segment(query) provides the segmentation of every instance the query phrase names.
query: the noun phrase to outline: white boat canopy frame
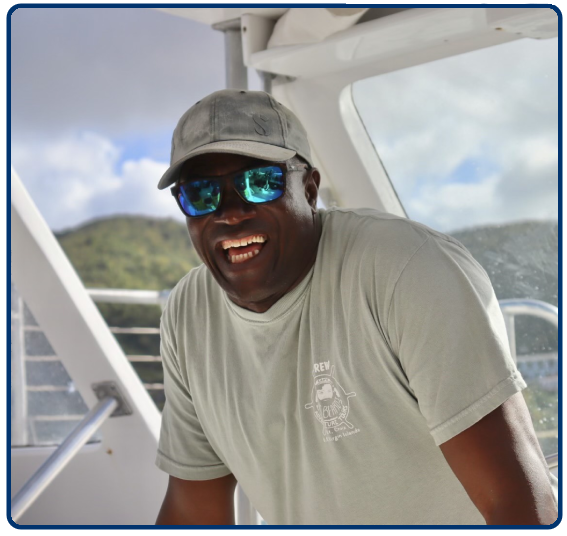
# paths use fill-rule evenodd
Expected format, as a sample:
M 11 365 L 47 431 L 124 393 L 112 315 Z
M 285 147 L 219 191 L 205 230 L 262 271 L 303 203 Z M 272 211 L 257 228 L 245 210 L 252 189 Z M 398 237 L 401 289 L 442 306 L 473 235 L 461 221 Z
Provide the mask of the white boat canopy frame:
M 11 172 L 11 223 L 12 279 L 89 408 L 96 407 L 99 398 L 95 390 L 97 385 L 111 382 L 124 397 L 132 413 L 108 418 L 102 426 L 102 441 L 83 448 L 69 463 L 68 469 L 63 471 L 21 516 L 21 524 L 35 524 L 40 520 L 53 524 L 107 524 L 154 524 L 167 484 L 167 476 L 154 465 L 161 420 L 159 411 L 123 352 L 62 249 L 15 172 Z M 55 449 L 46 447 L 11 448 L 11 485 L 13 497 Z M 124 500 L 135 490 L 135 500 Z
M 353 103 L 351 85 L 356 81 L 459 54 L 525 38 L 549 39 L 558 35 L 558 15 L 552 8 L 412 8 L 390 14 L 393 10 L 374 8 L 377 17 L 353 26 L 316 43 L 266 48 L 277 20 L 283 13 L 282 9 L 254 8 L 165 8 L 168 13 L 201 21 L 220 27 L 231 20 L 240 19 L 244 65 L 273 77 L 271 93 L 298 116 L 308 131 L 315 162 L 322 172 L 321 197 L 326 205 L 373 208 L 404 216 L 405 212 Z M 327 8 L 314 8 L 309 11 L 321 11 L 321 21 L 328 21 Z

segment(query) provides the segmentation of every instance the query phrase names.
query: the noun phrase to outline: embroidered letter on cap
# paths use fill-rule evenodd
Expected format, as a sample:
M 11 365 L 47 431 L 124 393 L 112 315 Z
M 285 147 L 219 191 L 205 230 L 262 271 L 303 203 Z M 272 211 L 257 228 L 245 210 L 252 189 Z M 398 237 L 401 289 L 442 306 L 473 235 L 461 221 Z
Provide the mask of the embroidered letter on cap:
M 252 118 L 255 124 L 256 124 L 255 131 L 258 135 L 268 136 L 269 134 L 267 127 L 268 125 L 268 120 L 262 116 L 258 114 L 252 114 Z

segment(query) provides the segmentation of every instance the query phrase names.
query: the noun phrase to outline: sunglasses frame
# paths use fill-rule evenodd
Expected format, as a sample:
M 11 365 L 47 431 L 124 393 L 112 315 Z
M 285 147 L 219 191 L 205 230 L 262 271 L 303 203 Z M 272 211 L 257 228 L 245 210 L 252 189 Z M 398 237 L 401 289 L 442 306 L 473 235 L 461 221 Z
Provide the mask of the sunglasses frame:
M 176 183 L 170 190 L 176 201 L 181 211 L 186 217 L 193 218 L 199 218 L 213 214 L 219 209 L 222 203 L 224 190 L 226 186 L 222 181 L 226 178 L 232 178 L 232 186 L 241 199 L 248 204 L 257 205 L 262 205 L 276 201 L 285 195 L 287 184 L 287 173 L 307 169 L 311 169 L 311 166 L 307 164 L 292 165 L 286 162 L 282 163 L 271 163 L 264 166 L 257 166 L 234 173 L 226 175 L 213 177 L 196 177 L 189 180 Z M 259 203 L 247 200 L 235 186 L 234 181 L 236 176 L 245 172 L 263 168 L 264 167 L 278 167 L 282 171 L 284 184 L 283 190 L 281 195 L 275 199 Z M 180 194 L 180 189 L 182 185 L 193 180 L 213 180 L 218 182 L 221 186 L 219 205 L 216 209 L 205 214 L 197 215 L 191 215 L 186 213 L 179 198 Z

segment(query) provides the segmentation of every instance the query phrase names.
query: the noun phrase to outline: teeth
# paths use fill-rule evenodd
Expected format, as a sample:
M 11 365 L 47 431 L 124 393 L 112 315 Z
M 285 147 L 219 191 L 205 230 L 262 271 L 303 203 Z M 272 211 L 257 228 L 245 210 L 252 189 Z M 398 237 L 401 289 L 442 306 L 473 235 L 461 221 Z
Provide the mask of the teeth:
M 256 235 L 258 236 L 253 236 L 240 239 L 232 240 L 226 240 L 222 242 L 222 248 L 226 250 L 227 249 L 233 247 L 241 247 L 246 246 L 252 243 L 263 243 L 267 240 L 264 236 Z
M 237 263 L 242 262 L 259 254 L 260 250 L 255 250 L 252 252 L 250 252 L 246 254 L 242 254 L 236 255 L 230 257 L 231 263 Z

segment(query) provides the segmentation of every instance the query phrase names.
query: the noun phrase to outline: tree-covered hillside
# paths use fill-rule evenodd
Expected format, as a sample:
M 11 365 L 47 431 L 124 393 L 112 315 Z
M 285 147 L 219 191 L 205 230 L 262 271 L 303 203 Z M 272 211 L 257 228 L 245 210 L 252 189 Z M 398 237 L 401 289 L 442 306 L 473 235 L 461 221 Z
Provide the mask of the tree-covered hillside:
M 102 288 L 159 290 L 170 289 L 192 268 L 201 263 L 191 244 L 184 224 L 172 220 L 125 216 L 97 220 L 80 227 L 55 235 L 87 288 Z M 100 303 L 98 307 L 109 326 L 124 327 L 158 327 L 161 313 L 159 306 L 110 304 Z M 159 336 L 153 335 L 115 334 L 116 338 L 127 355 L 159 355 Z M 145 383 L 161 383 L 163 379 L 161 363 L 157 362 L 132 364 Z M 159 407 L 163 405 L 163 392 L 157 390 L 150 392 Z
M 124 216 L 93 221 L 81 227 L 58 234 L 57 238 L 86 286 L 94 288 L 151 289 L 159 290 L 173 287 L 186 272 L 201 263 L 190 243 L 187 230 L 181 223 L 170 219 L 155 219 L 143 217 L 131 217 Z
M 156 290 L 170 289 L 192 268 L 201 263 L 191 244 L 186 228 L 180 223 L 170 219 L 157 219 L 142 217 L 129 217 L 125 216 L 97 220 L 75 229 L 58 234 L 57 238 L 87 288 L 102 288 Z M 101 304 L 99 308 L 110 325 L 126 327 L 131 326 L 159 326 L 159 308 L 144 306 L 129 306 Z
M 490 277 L 499 299 L 520 298 L 529 297 L 547 302 L 557 306 L 558 300 L 557 290 L 558 276 L 558 222 L 536 222 L 532 221 L 495 226 L 486 226 L 450 233 L 466 247 L 485 269 Z
M 487 272 L 491 280 L 498 299 L 527 298 L 540 300 L 558 306 L 558 222 L 542 222 L 530 221 L 503 225 L 480 227 L 449 233 L 456 238 L 468 249 Z M 517 350 L 519 354 L 543 353 L 557 350 L 557 330 L 546 321 L 536 318 L 518 316 L 516 320 L 516 336 Z

